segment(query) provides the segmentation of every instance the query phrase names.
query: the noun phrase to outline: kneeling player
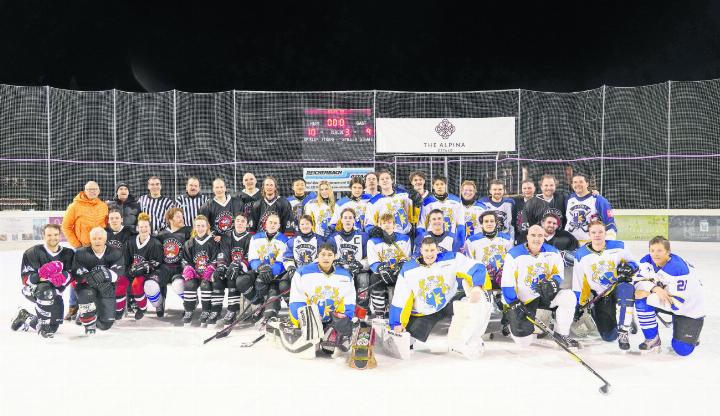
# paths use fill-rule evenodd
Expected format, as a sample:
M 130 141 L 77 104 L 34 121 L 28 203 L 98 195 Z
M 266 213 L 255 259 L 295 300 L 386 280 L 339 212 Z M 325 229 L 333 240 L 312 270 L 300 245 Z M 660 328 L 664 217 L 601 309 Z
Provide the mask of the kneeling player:
M 27 250 L 23 255 L 21 269 L 22 282 L 23 286 L 22 292 L 29 300 L 35 304 L 36 316 L 22 308 L 10 326 L 14 330 L 22 329 L 24 332 L 31 328 L 47 339 L 53 336 L 63 321 L 63 300 L 61 292 L 69 283 L 71 279 L 70 271 L 74 254 L 72 250 L 59 245 L 60 237 L 60 226 L 56 224 L 48 224 L 43 227 L 43 236 L 44 244 L 37 245 Z
M 370 278 L 368 261 L 366 252 L 368 237 L 366 233 L 362 232 L 362 228 L 356 229 L 357 220 L 355 211 L 351 208 L 345 208 L 339 216 L 340 220 L 341 230 L 334 233 L 328 238 L 328 242 L 335 248 L 336 253 L 336 259 L 333 265 L 342 267 L 348 270 L 352 276 L 355 285 L 357 298 L 357 305 L 368 311 L 370 297 L 368 292 L 368 288 L 370 284 Z M 359 316 L 359 318 L 364 318 L 364 316 Z
M 410 238 L 406 235 L 394 232 L 396 226 L 394 217 L 392 213 L 387 212 L 382 215 L 379 220 L 382 236 L 370 239 L 367 245 L 368 261 L 370 265 L 371 275 L 370 285 L 372 286 L 371 296 L 372 310 L 375 317 L 384 319 L 386 315 L 386 299 L 388 295 L 388 288 L 394 286 L 403 263 L 410 259 Z
M 184 297 L 184 309 L 183 324 L 191 325 L 193 313 L 197 304 L 197 291 L 200 290 L 202 296 L 200 322 L 202 326 L 216 323 L 219 314 L 211 314 L 212 282 L 216 268 L 222 271 L 225 266 L 225 259 L 221 243 L 216 241 L 210 233 L 209 221 L 205 216 L 199 215 L 194 220 L 193 237 L 184 244 L 182 260 L 183 268 L 182 274 L 185 280 Z
M 484 346 L 482 339 L 489 321 L 492 308 L 484 289 L 490 289 L 490 283 L 485 266 L 459 253 L 453 252 L 439 253 L 438 243 L 433 238 L 424 238 L 421 244 L 421 256 L 404 264 L 397 280 L 390 310 L 389 325 L 393 332 L 386 334 L 384 344 L 391 354 L 404 358 L 409 352 L 409 337 L 403 338 L 396 336 L 406 331 L 414 338 L 422 342 L 426 341 L 435 324 L 445 317 L 453 316 L 448 334 L 449 349 L 471 359 L 477 358 L 482 354 Z M 467 298 L 460 300 L 466 292 Z M 465 292 L 460 290 L 460 282 Z
M 633 276 L 638 271 L 638 266 L 622 241 L 614 240 L 606 240 L 606 227 L 601 221 L 592 221 L 589 226 L 588 231 L 591 241 L 579 248 L 576 252 L 573 273 L 573 287 L 579 306 L 588 302 L 591 295 L 603 295 L 593 304 L 592 315 L 602 339 L 606 341 L 618 340 L 620 349 L 626 350 L 630 349 L 628 334 L 633 317 L 634 303 L 634 288 L 632 284 Z
M 322 351 L 331 354 L 348 351 L 353 330 L 353 322 L 356 294 L 350 273 L 344 268 L 334 266 L 335 254 L 333 246 L 327 243 L 322 245 L 319 250 L 318 262 L 299 268 L 292 279 L 290 297 L 290 323 L 282 323 L 275 320 L 268 322 L 268 332 L 278 337 L 283 346 L 291 352 L 302 353 L 301 358 L 313 358 L 319 344 Z
M 538 224 L 528 228 L 527 243 L 516 246 L 506 254 L 501 281 L 503 301 L 509 307 L 508 314 L 512 336 L 517 343 L 524 346 L 530 345 L 535 340 L 534 325 L 529 319 L 536 319 L 537 308 L 556 310 L 556 323 L 553 337 L 567 347 L 579 347 L 578 342 L 569 338 L 569 333 L 575 311 L 576 299 L 571 290 L 560 290 L 564 272 L 564 263 L 557 249 L 545 243 L 545 232 Z
M 639 347 L 641 351 L 660 350 L 661 343 L 658 333 L 656 317 L 656 308 L 673 315 L 673 337 L 670 345 L 676 353 L 682 356 L 690 355 L 697 344 L 704 322 L 704 295 L 701 282 L 693 267 L 678 255 L 671 253 L 669 240 L 658 235 L 649 242 L 650 253 L 640 260 L 640 280 L 636 283 L 635 302 L 639 323 L 646 339 Z
M 106 330 L 113 326 L 115 318 L 115 283 L 119 277 L 125 275 L 124 260 L 121 250 L 106 245 L 107 234 L 105 230 L 99 227 L 95 227 L 90 232 L 91 246 L 79 248 L 75 253 L 73 261 L 72 272 L 77 282 L 76 288 L 79 305 L 79 319 L 84 327 L 87 335 L 95 334 L 96 329 Z

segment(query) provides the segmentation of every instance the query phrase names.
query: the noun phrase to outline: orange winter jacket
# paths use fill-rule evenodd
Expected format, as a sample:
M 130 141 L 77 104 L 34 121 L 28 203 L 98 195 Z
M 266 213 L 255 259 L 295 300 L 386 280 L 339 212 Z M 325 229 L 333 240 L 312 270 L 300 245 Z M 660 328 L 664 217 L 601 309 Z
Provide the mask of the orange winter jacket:
M 71 204 L 67 208 L 62 224 L 63 233 L 70 244 L 76 248 L 90 245 L 90 240 L 89 233 L 92 228 L 99 227 L 105 228 L 107 224 L 108 211 L 108 207 L 106 203 L 98 198 L 90 200 L 83 191 L 76 196 Z

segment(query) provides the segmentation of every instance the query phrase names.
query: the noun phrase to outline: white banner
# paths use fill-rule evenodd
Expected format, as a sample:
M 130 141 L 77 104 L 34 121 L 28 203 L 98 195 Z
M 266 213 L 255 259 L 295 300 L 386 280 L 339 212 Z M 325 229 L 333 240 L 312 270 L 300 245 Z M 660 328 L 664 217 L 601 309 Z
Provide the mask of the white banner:
M 376 118 L 376 152 L 381 153 L 489 153 L 515 150 L 515 117 L 495 117 L 493 118 Z
M 349 182 L 355 176 L 364 177 L 367 173 L 375 171 L 370 167 L 366 168 L 303 168 L 303 177 L 306 181 L 306 186 L 308 190 L 317 191 L 319 182 L 325 180 L 329 182 L 335 192 L 340 191 L 350 191 Z

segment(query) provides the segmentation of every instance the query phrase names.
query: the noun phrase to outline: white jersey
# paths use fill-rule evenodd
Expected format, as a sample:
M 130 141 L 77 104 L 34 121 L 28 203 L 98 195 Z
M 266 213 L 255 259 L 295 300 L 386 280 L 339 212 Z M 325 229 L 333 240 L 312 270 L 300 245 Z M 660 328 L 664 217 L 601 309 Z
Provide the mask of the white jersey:
M 499 271 L 503 269 L 506 254 L 512 249 L 514 245 L 510 236 L 504 233 L 499 233 L 493 238 L 489 238 L 481 233 L 470 236 L 465 242 L 464 249 L 465 255 L 480 262 L 489 270 L 495 269 Z
M 488 207 L 482 202 L 477 201 L 473 204 L 468 206 L 463 204 L 463 215 L 465 231 L 465 237 L 466 239 L 473 235 L 482 234 L 481 224 L 479 222 L 479 218 L 482 213 L 488 210 Z
M 401 324 L 405 326 L 411 316 L 422 316 L 435 313 L 446 307 L 453 299 L 458 292 L 458 288 L 462 284 L 466 291 L 475 286 L 488 287 L 489 281 L 485 267 L 478 262 L 467 257 L 460 253 L 446 252 L 438 255 L 436 261 L 430 266 L 423 264 L 421 259 L 414 259 L 406 263 L 400 271 L 395 287 L 389 315 L 389 324 L 391 328 Z
M 704 292 L 701 280 L 693 266 L 677 255 L 672 254 L 670 259 L 661 269 L 656 266 L 651 257 L 647 255 L 640 260 L 640 268 L 636 284 L 636 289 L 649 291 L 655 286 L 661 284 L 673 299 L 673 305 L 663 308 L 675 314 L 693 318 L 700 318 L 705 316 L 704 301 Z
M 329 204 L 315 200 L 313 200 L 304 205 L 304 211 L 305 215 L 309 215 L 313 220 L 313 232 L 323 237 L 327 237 L 330 233 L 328 230 L 333 211 Z
M 573 268 L 573 279 L 572 288 L 581 305 L 587 303 L 592 295 L 591 292 L 599 294 L 609 288 L 613 283 L 617 282 L 617 267 L 623 262 L 637 264 L 634 258 L 626 248 L 624 242 L 616 240 L 607 240 L 605 248 L 602 252 L 597 252 L 592 249 L 589 243 L 578 248 L 575 254 L 575 260 Z
M 289 300 L 290 317 L 292 322 L 297 325 L 298 313 L 298 308 L 312 304 L 317 304 L 323 322 L 329 322 L 332 318 L 332 313 L 336 312 L 344 314 L 351 320 L 354 316 L 356 297 L 355 287 L 350 273 L 343 268 L 333 268 L 331 274 L 327 274 L 322 271 L 317 263 L 312 263 L 297 270 L 292 279 Z
M 367 270 L 369 266 L 366 252 L 368 240 L 368 235 L 365 233 L 354 229 L 352 232 L 339 231 L 331 235 L 326 241 L 335 247 L 336 259 L 347 261 L 349 262 L 354 260 L 359 262 L 363 265 L 363 270 Z
M 537 256 L 531 254 L 525 244 L 516 246 L 510 250 L 506 256 L 502 275 L 501 284 L 504 302 L 509 304 L 517 299 L 526 304 L 538 297 L 537 286 L 542 280 L 555 279 L 561 285 L 564 273 L 564 264 L 558 250 L 554 247 L 547 244 L 543 244 Z
M 369 233 L 373 226 L 379 226 L 379 219 L 383 214 L 388 213 L 393 215 L 395 222 L 395 232 L 406 235 L 410 233 L 411 229 L 411 214 L 413 209 L 411 200 L 406 192 L 399 191 L 388 196 L 381 193 L 374 196 L 368 203 L 366 214 L 366 224 L 365 231 Z
M 365 226 L 365 217 L 370 196 L 364 193 L 362 196 L 356 199 L 355 198 L 347 197 L 341 199 L 337 202 L 332 216 L 329 223 L 329 227 L 332 232 L 341 230 L 340 218 L 342 211 L 348 208 L 352 209 L 355 213 L 355 228 L 362 231 Z
M 411 254 L 411 243 L 410 239 L 407 235 L 394 233 L 395 241 L 389 244 L 381 238 L 373 238 L 368 241 L 367 248 L 367 256 L 370 269 L 375 273 L 381 263 L 388 263 L 391 267 L 400 262 L 409 261 Z
M 265 264 L 270 265 L 276 277 L 285 270 L 283 263 L 284 256 L 287 251 L 288 239 L 284 234 L 278 232 L 273 238 L 268 238 L 267 232 L 259 232 L 253 236 L 250 242 L 248 252 L 248 259 L 252 270 L 256 270 L 260 265 Z
M 509 198 L 504 198 L 498 203 L 494 202 L 490 197 L 485 197 L 479 200 L 487 207 L 487 210 L 495 212 L 497 223 L 497 228 L 498 232 L 507 233 L 514 241 L 513 212 L 515 203 L 513 199 Z
M 614 220 L 614 214 L 611 206 L 607 199 L 599 195 L 589 194 L 583 197 L 580 197 L 574 193 L 567 198 L 565 216 L 567 221 L 565 226 L 565 230 L 571 233 L 581 243 L 589 241 L 589 225 L 592 220 L 598 219 L 606 225 L 607 233 L 607 239 L 615 239 L 617 229 Z
M 465 234 L 464 211 L 461 200 L 457 196 L 450 194 L 444 200 L 440 200 L 430 193 L 423 201 L 423 205 L 421 209 L 417 229 L 418 235 L 424 234 L 429 226 L 428 221 L 428 217 L 431 211 L 437 209 L 442 210 L 445 227 L 444 230 L 453 234 L 461 235 L 463 238 Z

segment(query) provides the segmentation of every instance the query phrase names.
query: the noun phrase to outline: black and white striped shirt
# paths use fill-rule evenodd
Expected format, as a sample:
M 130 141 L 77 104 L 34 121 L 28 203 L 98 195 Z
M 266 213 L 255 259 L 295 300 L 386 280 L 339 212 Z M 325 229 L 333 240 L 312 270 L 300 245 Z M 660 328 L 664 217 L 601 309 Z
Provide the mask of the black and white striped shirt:
M 186 193 L 175 197 L 175 205 L 183 210 L 184 219 L 185 225 L 193 226 L 195 217 L 197 216 L 202 206 L 209 200 L 209 196 L 198 193 L 194 198 Z
M 151 231 L 153 235 L 167 226 L 165 222 L 164 216 L 167 210 L 175 206 L 175 202 L 169 198 L 161 196 L 157 198 L 153 198 L 148 194 L 141 196 L 138 200 L 141 210 L 149 215 L 151 219 Z

